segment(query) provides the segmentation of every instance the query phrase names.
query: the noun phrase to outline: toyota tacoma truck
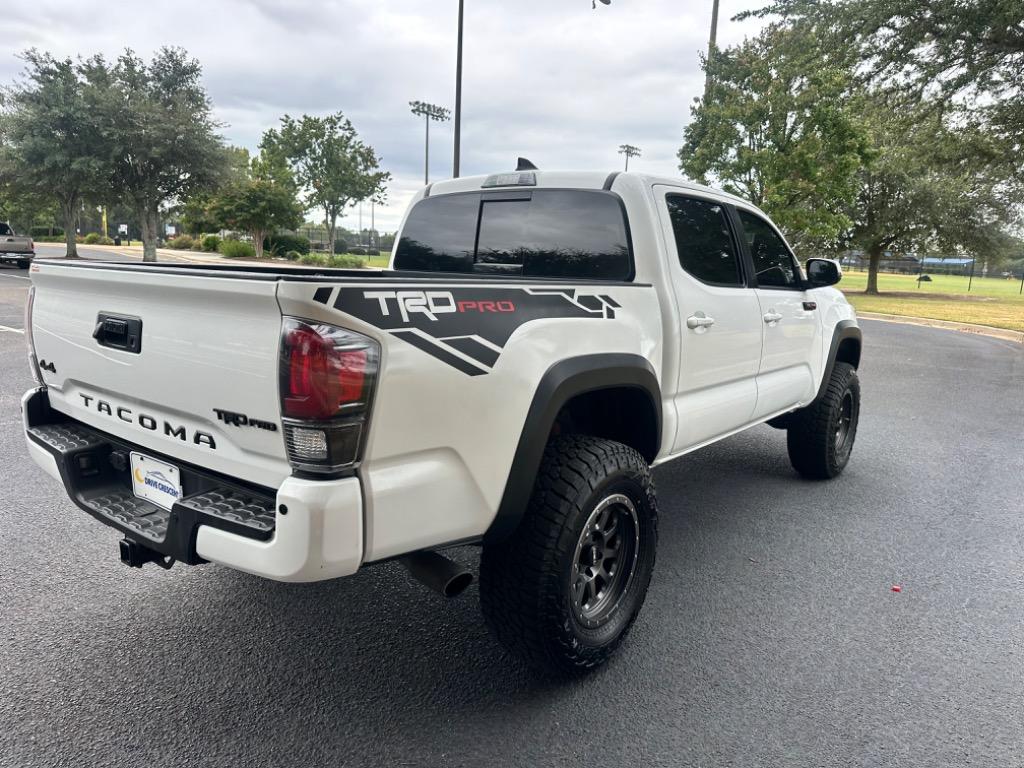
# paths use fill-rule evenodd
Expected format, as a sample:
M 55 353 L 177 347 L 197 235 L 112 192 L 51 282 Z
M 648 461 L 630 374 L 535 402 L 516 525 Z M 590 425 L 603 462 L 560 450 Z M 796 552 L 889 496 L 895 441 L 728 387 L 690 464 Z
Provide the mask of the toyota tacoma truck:
M 763 213 L 742 199 L 676 179 L 635 174 L 523 171 L 438 182 L 418 192 L 403 220 L 388 270 L 345 270 L 255 266 L 44 262 L 33 265 L 25 334 L 36 385 L 22 400 L 29 453 L 84 512 L 121 533 L 120 558 L 130 566 L 215 563 L 274 580 L 304 582 L 348 576 L 372 564 L 399 558 L 422 581 L 451 596 L 474 577 L 440 552 L 456 545 L 480 545 L 479 588 L 484 619 L 499 640 L 539 669 L 571 674 L 595 668 L 615 651 L 638 615 L 655 566 L 658 506 L 650 468 L 763 422 L 785 430 L 792 467 L 805 478 L 835 478 L 849 461 L 858 425 L 861 337 L 852 308 L 834 286 L 842 274 L 834 260 L 810 259 L 803 270 L 781 233 Z
M 35 256 L 34 247 L 34 242 L 30 237 L 18 236 L 8 223 L 0 222 L 0 263 L 8 264 L 13 263 L 22 269 L 27 269 L 30 265 Z

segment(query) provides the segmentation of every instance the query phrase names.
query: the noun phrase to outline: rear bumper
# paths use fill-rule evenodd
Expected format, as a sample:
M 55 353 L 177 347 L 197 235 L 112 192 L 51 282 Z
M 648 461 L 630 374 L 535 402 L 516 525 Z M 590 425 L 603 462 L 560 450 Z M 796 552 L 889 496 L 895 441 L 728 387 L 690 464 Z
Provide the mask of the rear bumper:
M 304 582 L 350 575 L 360 567 L 363 553 L 363 517 L 360 481 L 354 477 L 331 481 L 314 481 L 288 477 L 277 491 L 245 484 L 122 441 L 52 410 L 44 387 L 26 393 L 22 401 L 24 425 L 29 452 L 35 462 L 64 485 L 71 499 L 79 508 L 143 546 L 187 564 L 214 562 L 273 580 Z M 134 449 L 179 466 L 183 495 L 168 512 L 133 495 L 129 470 L 124 467 L 123 456 Z
M 35 256 L 34 252 L 28 251 L 26 252 L 17 253 L 11 252 L 0 252 L 0 262 L 8 262 L 31 261 Z

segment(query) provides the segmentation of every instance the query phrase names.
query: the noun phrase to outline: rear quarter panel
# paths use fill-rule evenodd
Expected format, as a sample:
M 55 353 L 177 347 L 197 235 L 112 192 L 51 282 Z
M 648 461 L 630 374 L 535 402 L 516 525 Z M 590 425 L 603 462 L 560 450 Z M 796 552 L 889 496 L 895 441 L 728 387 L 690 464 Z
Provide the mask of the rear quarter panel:
M 498 509 L 530 404 L 543 374 L 555 363 L 573 356 L 613 352 L 632 353 L 648 358 L 657 372 L 661 367 L 660 322 L 654 290 L 644 283 L 581 283 L 414 280 L 395 279 L 345 283 L 285 281 L 277 293 L 283 314 L 340 325 L 376 338 L 382 346 L 381 370 L 360 474 L 366 499 L 366 560 L 376 560 L 417 549 L 480 536 L 487 530 Z

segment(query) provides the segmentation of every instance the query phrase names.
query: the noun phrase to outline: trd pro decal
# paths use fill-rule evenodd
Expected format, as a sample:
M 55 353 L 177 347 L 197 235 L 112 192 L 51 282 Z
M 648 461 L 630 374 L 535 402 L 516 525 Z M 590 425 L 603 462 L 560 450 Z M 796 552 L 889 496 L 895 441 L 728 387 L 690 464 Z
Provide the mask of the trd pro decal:
M 458 287 L 439 289 L 432 287 L 407 287 L 391 290 L 364 286 L 360 287 L 318 288 L 314 294 L 314 301 L 334 308 L 384 330 L 469 375 L 479 375 L 491 371 L 508 340 L 517 328 L 533 320 L 548 318 L 576 318 L 613 319 L 620 305 L 607 295 L 583 294 L 572 288 L 516 288 Z

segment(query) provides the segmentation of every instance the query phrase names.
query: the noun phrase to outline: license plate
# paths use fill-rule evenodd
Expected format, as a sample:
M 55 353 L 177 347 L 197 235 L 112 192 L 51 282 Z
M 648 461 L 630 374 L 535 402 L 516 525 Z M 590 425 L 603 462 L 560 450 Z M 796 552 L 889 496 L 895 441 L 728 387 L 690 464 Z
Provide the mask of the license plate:
M 181 497 L 180 469 L 172 465 L 132 451 L 130 457 L 133 491 L 136 496 L 151 502 L 167 510 Z

